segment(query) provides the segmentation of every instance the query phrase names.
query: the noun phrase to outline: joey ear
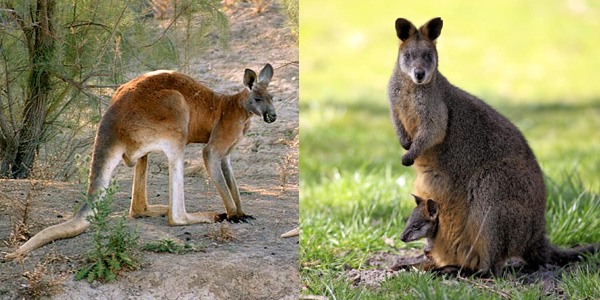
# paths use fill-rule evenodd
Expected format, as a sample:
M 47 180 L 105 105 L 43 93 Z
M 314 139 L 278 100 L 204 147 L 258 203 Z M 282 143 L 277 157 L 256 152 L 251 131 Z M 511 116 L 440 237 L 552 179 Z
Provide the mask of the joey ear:
M 416 27 L 409 21 L 403 18 L 398 18 L 395 22 L 395 27 L 397 35 L 400 40 L 405 41 L 416 33 L 417 31 Z
M 268 85 L 273 75 L 273 69 L 271 65 L 267 63 L 264 68 L 260 71 L 259 76 L 259 82 L 264 83 L 262 84 Z
M 253 86 L 256 81 L 257 77 L 256 73 L 252 70 L 248 69 L 245 69 L 245 72 L 243 80 L 244 85 L 250 89 L 251 91 Z
M 438 206 L 437 202 L 431 199 L 428 199 L 426 203 L 427 210 L 426 210 L 431 220 L 435 220 L 437 218 L 438 214 Z
M 419 205 L 423 200 L 424 202 L 424 199 L 416 195 L 412 194 L 410 195 L 413 196 L 415 200 L 416 205 L 419 206 Z
M 440 36 L 443 25 L 443 21 L 441 18 L 437 17 L 437 18 L 432 19 L 426 23 L 418 29 L 429 39 L 429 40 L 434 41 Z

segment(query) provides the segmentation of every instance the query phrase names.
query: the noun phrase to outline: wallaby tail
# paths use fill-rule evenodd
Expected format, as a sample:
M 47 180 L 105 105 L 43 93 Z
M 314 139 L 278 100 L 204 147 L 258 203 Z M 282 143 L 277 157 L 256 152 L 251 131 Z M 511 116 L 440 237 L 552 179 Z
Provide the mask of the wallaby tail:
M 85 203 L 73 217 L 67 221 L 44 229 L 30 239 L 13 253 L 7 255 L 6 258 L 17 258 L 48 243 L 58 239 L 70 238 L 78 235 L 84 232 L 90 225 L 87 217 L 93 213 L 88 203 Z M 103 192 L 103 191 L 109 184 L 112 172 L 119 162 L 122 154 L 111 147 L 98 147 L 98 144 L 106 144 L 98 143 L 97 139 L 95 146 L 94 152 L 92 160 L 88 186 L 87 197 L 88 202 L 95 201 Z
M 586 254 L 593 254 L 600 251 L 600 244 L 589 244 L 591 245 L 579 246 L 574 248 L 568 249 L 561 249 L 555 246 L 551 246 L 550 263 L 555 264 L 561 266 L 565 265 L 571 262 L 577 261 L 581 259 L 581 255 Z

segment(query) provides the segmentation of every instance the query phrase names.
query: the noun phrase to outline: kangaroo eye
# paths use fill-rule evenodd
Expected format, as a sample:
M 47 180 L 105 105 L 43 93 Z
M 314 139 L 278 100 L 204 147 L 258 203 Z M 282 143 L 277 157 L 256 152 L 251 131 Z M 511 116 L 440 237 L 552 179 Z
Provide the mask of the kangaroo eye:
M 254 98 L 254 100 L 258 102 L 262 101 L 262 99 L 260 98 Z
M 412 228 L 415 229 L 419 228 L 419 225 L 417 224 L 413 224 Z
M 406 60 L 410 59 L 410 54 L 408 53 L 404 53 L 404 59 Z

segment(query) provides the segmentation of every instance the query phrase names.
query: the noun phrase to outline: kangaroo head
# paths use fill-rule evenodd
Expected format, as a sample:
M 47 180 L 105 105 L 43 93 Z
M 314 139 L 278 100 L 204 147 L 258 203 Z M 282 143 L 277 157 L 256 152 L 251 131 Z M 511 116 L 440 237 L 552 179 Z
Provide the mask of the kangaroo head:
M 425 200 L 418 196 L 412 195 L 415 199 L 417 206 L 412 212 L 407 222 L 406 227 L 399 238 L 404 242 L 408 242 L 423 238 L 434 238 L 437 231 L 438 225 L 438 203 L 431 199 Z
M 435 41 L 440 35 L 443 24 L 442 19 L 438 17 L 430 20 L 418 29 L 409 21 L 402 18 L 398 18 L 395 23 L 396 33 L 401 42 L 399 49 L 398 62 L 401 72 L 407 76 L 416 84 L 425 84 L 429 83 L 437 68 L 438 58 Z
M 244 84 L 250 91 L 248 98 L 244 105 L 247 111 L 262 117 L 265 122 L 270 123 L 274 122 L 277 117 L 274 106 L 273 107 L 272 97 L 268 92 L 267 87 L 273 75 L 273 69 L 270 64 L 266 64 L 264 68 L 260 72 L 258 76 L 256 74 L 253 70 L 247 69 L 245 70 L 244 79 Z

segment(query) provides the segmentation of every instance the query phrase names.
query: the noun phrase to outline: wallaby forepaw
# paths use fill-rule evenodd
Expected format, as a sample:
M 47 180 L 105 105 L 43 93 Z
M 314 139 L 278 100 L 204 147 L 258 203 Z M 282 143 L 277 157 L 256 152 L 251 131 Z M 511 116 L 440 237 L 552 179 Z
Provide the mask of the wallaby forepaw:
M 401 139 L 400 143 L 402 148 L 408 151 L 410 148 L 412 144 L 412 142 L 408 140 L 407 140 L 402 141 Z
M 413 158 L 408 156 L 405 154 L 406 155 L 402 156 L 402 164 L 405 166 L 410 166 L 414 164 L 414 160 Z

